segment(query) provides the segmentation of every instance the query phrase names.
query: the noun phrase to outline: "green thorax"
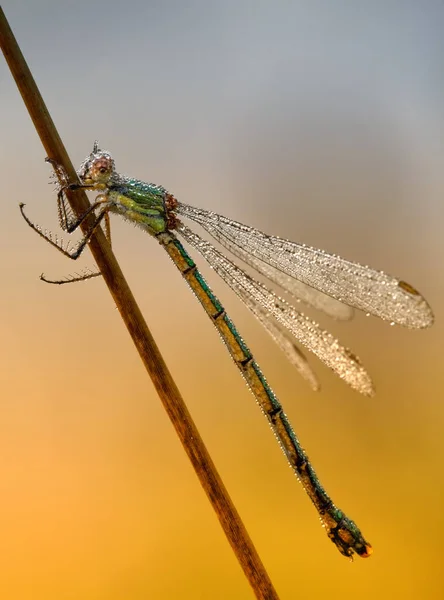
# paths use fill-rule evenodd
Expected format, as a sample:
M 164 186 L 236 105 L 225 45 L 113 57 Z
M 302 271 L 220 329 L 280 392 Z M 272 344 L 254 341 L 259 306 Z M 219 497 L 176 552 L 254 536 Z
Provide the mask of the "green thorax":
M 166 191 L 163 187 L 135 179 L 120 176 L 119 179 L 113 182 L 109 186 L 109 198 L 114 204 L 112 210 L 121 214 L 129 220 L 134 222 L 153 235 L 167 231 L 167 217 L 165 205 Z

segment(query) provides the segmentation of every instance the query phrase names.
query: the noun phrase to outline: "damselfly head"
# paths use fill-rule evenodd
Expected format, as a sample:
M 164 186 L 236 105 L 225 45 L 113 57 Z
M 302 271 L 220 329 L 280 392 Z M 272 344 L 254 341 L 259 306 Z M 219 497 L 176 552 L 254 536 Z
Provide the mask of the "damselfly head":
M 109 152 L 100 150 L 97 143 L 95 141 L 92 153 L 87 157 L 81 165 L 78 171 L 78 175 L 81 181 L 86 184 L 101 183 L 105 184 L 109 181 L 115 170 L 114 160 Z

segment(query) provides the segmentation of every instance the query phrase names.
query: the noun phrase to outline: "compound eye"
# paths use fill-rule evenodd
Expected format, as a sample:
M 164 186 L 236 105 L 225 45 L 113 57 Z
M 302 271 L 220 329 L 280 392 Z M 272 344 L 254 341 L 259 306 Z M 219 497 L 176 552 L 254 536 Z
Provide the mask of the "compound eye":
M 107 156 L 103 156 L 95 159 L 90 167 L 90 172 L 92 180 L 103 180 L 108 177 L 109 177 L 112 171 L 112 162 Z

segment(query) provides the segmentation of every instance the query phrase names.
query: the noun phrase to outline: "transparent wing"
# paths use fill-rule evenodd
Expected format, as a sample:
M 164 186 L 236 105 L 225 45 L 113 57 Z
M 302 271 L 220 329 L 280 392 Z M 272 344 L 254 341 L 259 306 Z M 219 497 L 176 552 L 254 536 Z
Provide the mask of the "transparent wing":
M 334 319 L 343 320 L 350 320 L 354 313 L 353 308 L 305 284 L 298 280 L 291 277 L 274 267 L 261 261 L 247 252 L 242 248 L 224 243 L 224 246 L 233 254 L 287 292 L 296 300 L 323 312 Z M 212 236 L 217 239 L 215 235 L 208 229 L 207 230 Z
M 260 304 L 255 301 L 251 295 L 247 294 L 243 288 L 239 288 L 237 292 L 242 301 L 251 311 L 259 321 L 285 355 L 291 364 L 296 368 L 299 373 L 309 384 L 314 391 L 317 391 L 321 388 L 317 378 L 303 353 L 294 343 L 283 326 L 273 319 Z
M 350 320 L 353 316 L 353 309 L 349 306 L 309 286 L 279 270 L 270 264 L 267 264 L 250 253 L 242 246 L 238 246 L 225 239 L 221 240 L 218 231 L 209 220 L 206 220 L 204 225 L 200 219 L 198 222 L 216 239 L 219 241 L 233 254 L 287 292 L 296 300 L 323 312 L 333 318 L 341 320 Z M 194 209 L 185 205 L 180 205 L 184 210 L 191 209 L 194 215 Z M 178 211 L 185 216 L 193 218 L 191 215 L 182 211 Z
M 422 328 L 430 326 L 433 322 L 433 314 L 425 299 L 410 285 L 387 274 L 314 248 L 269 235 L 258 230 L 209 211 L 178 203 L 177 212 L 191 219 L 199 224 L 220 243 L 256 269 L 267 276 L 268 266 L 273 269 L 272 278 L 276 271 L 295 279 L 348 305 L 397 324 L 412 328 Z
M 246 298 L 252 299 L 255 304 L 260 306 L 262 313 L 274 318 L 279 324 L 293 335 L 302 344 L 319 358 L 354 389 L 364 394 L 373 395 L 373 387 L 369 376 L 357 357 L 341 344 L 331 335 L 310 319 L 296 310 L 284 300 L 251 277 L 222 254 L 207 241 L 203 239 L 184 225 L 180 223 L 177 227 L 177 232 L 206 259 L 210 265 L 244 302 Z

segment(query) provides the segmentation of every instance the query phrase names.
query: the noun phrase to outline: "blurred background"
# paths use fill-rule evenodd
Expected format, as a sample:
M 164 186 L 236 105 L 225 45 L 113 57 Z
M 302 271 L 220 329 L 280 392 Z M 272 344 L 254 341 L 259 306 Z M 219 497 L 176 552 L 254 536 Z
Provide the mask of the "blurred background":
M 357 395 L 314 358 L 310 361 L 321 380 L 322 391 L 314 394 L 234 295 L 201 262 L 203 271 L 255 353 L 333 500 L 356 521 L 375 550 L 370 560 L 346 561 L 327 539 L 312 506 L 285 461 L 265 421 L 209 321 L 162 249 L 147 234 L 113 218 L 114 250 L 203 437 L 282 599 L 288 598 L 435 599 L 444 597 L 442 562 L 444 426 L 442 347 L 443 320 L 444 65 L 443 4 L 439 1 L 262 1 L 258 0 L 188 1 L 69 2 L 4 0 L 3 8 L 72 159 L 78 165 L 91 150 L 95 138 L 113 154 L 119 171 L 166 186 L 181 201 L 213 210 L 271 233 L 316 246 L 399 276 L 421 290 L 436 312 L 436 324 L 428 331 L 408 331 L 360 314 L 351 322 L 339 323 L 315 316 L 360 356 L 374 379 L 378 395 L 370 399 Z M 25 201 L 30 219 L 57 230 L 55 198 L 43 149 L 3 59 L 0 63 L 2 215 L 0 221 L 0 397 L 0 595 L 9 600 L 252 599 L 252 593 L 193 472 L 104 285 L 100 280 L 58 288 L 39 282 L 40 272 L 57 278 L 94 263 L 86 252 L 82 265 L 70 262 L 31 232 L 19 215 L 18 202 Z

